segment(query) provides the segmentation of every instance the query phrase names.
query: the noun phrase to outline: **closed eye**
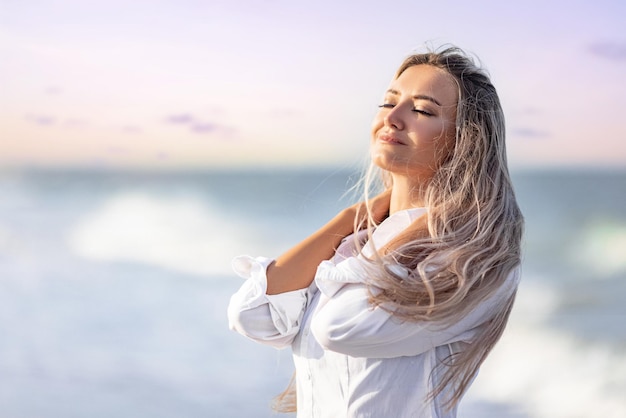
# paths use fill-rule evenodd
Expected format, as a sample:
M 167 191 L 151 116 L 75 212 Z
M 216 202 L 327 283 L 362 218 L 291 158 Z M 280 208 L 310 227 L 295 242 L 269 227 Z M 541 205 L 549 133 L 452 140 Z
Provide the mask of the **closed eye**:
M 426 116 L 434 116 L 433 114 L 424 110 L 420 109 L 412 109 L 412 111 L 418 113 L 422 114 Z
M 414 108 L 412 111 L 423 115 L 426 116 L 433 116 L 435 115 L 425 110 L 421 109 Z M 378 106 L 380 108 L 384 108 L 391 109 L 395 107 L 395 104 L 389 103 L 384 103 Z

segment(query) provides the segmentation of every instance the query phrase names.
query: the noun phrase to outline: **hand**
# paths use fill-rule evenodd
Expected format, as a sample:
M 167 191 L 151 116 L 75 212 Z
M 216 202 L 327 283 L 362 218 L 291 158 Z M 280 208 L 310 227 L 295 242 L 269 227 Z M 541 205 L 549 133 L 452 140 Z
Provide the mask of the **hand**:
M 353 232 L 354 220 L 359 221 L 362 228 L 365 224 L 368 216 L 367 207 L 369 206 L 372 220 L 378 224 L 388 216 L 390 202 L 391 190 L 388 190 L 369 200 L 368 204 L 362 202 L 344 209 L 320 229 L 276 259 L 267 269 L 267 294 L 277 294 L 308 287 L 314 278 L 317 268 L 321 261 L 331 258 L 342 239 Z

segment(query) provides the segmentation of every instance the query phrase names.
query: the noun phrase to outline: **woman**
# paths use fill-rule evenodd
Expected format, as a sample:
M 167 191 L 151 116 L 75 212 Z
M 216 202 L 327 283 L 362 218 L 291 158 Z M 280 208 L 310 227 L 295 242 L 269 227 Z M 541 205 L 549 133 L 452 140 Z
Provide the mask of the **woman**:
M 248 337 L 276 347 L 292 346 L 296 370 L 297 411 L 304 417 L 455 417 L 458 403 L 470 385 L 482 363 L 502 333 L 510 313 L 519 280 L 520 246 L 523 223 L 506 166 L 504 120 L 498 96 L 487 75 L 456 47 L 415 55 L 406 58 L 389 86 L 372 127 L 371 166 L 365 178 L 365 201 L 341 211 L 328 224 L 275 260 L 245 257 L 234 259 L 234 270 L 247 280 L 231 300 L 228 311 L 231 328 Z M 294 402 L 292 385 L 278 400 L 278 409 L 285 411 Z M 384 191 L 372 199 L 367 196 L 377 171 Z

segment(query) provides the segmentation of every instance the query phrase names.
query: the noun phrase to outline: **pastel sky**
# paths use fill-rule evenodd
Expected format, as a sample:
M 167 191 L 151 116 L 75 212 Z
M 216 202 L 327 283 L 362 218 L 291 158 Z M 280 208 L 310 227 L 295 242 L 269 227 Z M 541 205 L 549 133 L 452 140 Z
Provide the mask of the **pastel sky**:
M 0 0 L 0 164 L 4 166 L 79 166 L 114 168 L 203 168 L 288 165 L 307 166 L 349 166 L 367 157 L 370 123 L 393 72 L 405 56 L 425 45 L 455 44 L 476 54 L 490 73 L 503 102 L 507 119 L 509 161 L 514 168 L 569 166 L 626 167 L 626 3 L 622 0 L 563 1 L 419 1 L 175 0 L 118 0 L 96 1 L 72 0 Z

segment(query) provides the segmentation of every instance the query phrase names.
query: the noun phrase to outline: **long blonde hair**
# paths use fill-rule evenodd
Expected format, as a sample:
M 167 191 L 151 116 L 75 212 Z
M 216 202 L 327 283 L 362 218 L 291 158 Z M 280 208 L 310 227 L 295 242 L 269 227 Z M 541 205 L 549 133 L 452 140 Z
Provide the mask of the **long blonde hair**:
M 512 271 L 520 264 L 523 218 L 516 200 L 507 166 L 505 142 L 505 123 L 502 109 L 496 90 L 485 71 L 478 67 L 470 57 L 454 46 L 439 51 L 409 56 L 398 69 L 396 78 L 413 65 L 429 65 L 445 70 L 455 79 L 459 90 L 456 125 L 456 141 L 453 149 L 431 179 L 425 191 L 425 205 L 428 213 L 378 252 L 372 261 L 380 267 L 370 283 L 382 290 L 370 294 L 370 302 L 407 321 L 434 321 L 444 324 L 455 323 L 499 289 Z M 494 310 L 494 316 L 480 328 L 471 344 L 448 361 L 440 382 L 430 395 L 436 396 L 449 386 L 453 392 L 447 403 L 451 407 L 459 401 L 468 388 L 479 367 L 502 334 L 512 307 L 515 291 Z M 388 266 L 399 263 L 408 269 L 409 277 L 400 277 Z M 376 170 L 372 165 L 364 183 L 366 191 L 371 189 Z M 383 188 L 391 187 L 391 177 L 379 171 Z M 375 227 L 369 216 L 368 229 Z
M 506 161 L 504 116 L 497 93 L 486 72 L 477 66 L 471 58 L 456 46 L 409 56 L 397 70 L 396 78 L 413 65 L 429 65 L 445 70 L 457 81 L 459 95 L 454 147 L 429 182 L 424 195 L 427 215 L 419 219 L 371 258 L 377 272 L 368 280 L 378 290 L 370 293 L 370 302 L 407 321 L 432 321 L 443 325 L 455 323 L 499 289 L 513 269 L 520 265 L 523 218 L 516 201 Z M 448 408 L 456 405 L 468 388 L 479 367 L 502 334 L 512 307 L 515 294 L 514 290 L 510 297 L 494 309 L 494 316 L 477 330 L 474 341 L 447 361 L 440 380 L 429 396 L 435 397 L 448 387 L 453 392 L 446 402 Z M 362 182 L 366 201 L 372 189 L 391 187 L 391 176 L 371 165 Z M 282 411 L 293 410 L 293 397 L 287 402 L 294 389 L 291 385 L 276 401 L 275 408 Z M 408 277 L 400 277 L 392 266 L 403 265 L 409 273 Z M 376 227 L 370 215 L 366 223 L 370 233 Z M 355 224 L 355 231 L 364 226 Z

